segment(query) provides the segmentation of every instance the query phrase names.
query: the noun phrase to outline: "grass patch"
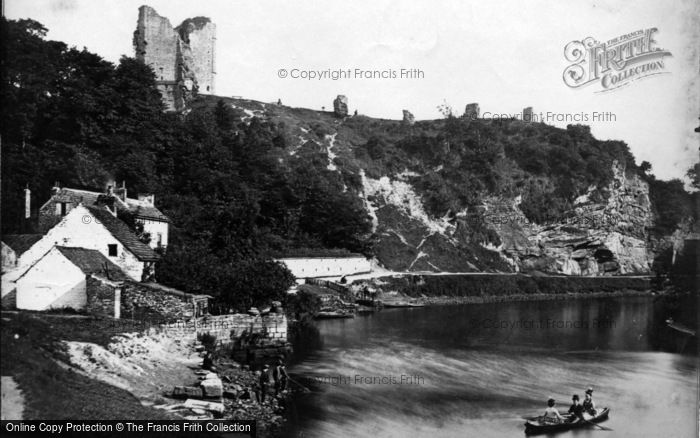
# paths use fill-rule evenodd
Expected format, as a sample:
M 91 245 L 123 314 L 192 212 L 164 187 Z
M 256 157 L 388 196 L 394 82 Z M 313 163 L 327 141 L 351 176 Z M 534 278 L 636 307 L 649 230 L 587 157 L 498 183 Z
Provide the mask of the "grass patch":
M 9 312 L 2 312 L 2 321 L 0 333 L 0 344 L 3 353 L 0 357 L 0 369 L 3 376 L 13 376 L 25 396 L 25 419 L 77 419 L 86 420 L 119 419 L 158 419 L 171 418 L 166 412 L 143 406 L 136 397 L 127 391 L 85 376 L 59 363 L 66 364 L 69 356 L 61 340 L 87 342 L 107 346 L 113 335 L 133 330 L 133 326 L 127 321 L 122 322 L 103 319 Z

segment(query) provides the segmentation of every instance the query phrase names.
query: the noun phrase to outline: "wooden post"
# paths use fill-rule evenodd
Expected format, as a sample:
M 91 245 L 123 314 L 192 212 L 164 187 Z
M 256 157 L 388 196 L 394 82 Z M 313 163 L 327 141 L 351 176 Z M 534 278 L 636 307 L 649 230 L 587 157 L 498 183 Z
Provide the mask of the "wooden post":
M 197 337 L 197 306 L 196 299 L 194 298 L 192 298 L 192 302 L 194 310 L 193 314 L 194 318 L 194 324 L 195 340 Z
M 122 288 L 118 287 L 114 289 L 114 318 L 116 319 L 120 319 L 121 307 L 121 289 Z

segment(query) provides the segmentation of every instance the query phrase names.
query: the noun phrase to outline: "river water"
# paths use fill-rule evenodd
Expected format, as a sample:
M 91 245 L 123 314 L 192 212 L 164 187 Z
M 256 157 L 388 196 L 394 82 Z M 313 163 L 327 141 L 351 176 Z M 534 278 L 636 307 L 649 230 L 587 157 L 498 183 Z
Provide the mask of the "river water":
M 525 436 L 522 417 L 541 414 L 549 396 L 556 398 L 559 410 L 567 410 L 573 393 L 583 396 L 585 388 L 592 385 L 597 406 L 611 406 L 611 418 L 602 424 L 615 430 L 607 433 L 594 428 L 560 433 L 556 437 L 697 437 L 696 426 L 698 371 L 696 342 L 666 327 L 664 320 L 682 305 L 670 310 L 646 297 L 560 301 L 535 301 L 385 310 L 353 319 L 319 321 L 296 338 L 294 363 L 289 368 L 292 379 L 311 390 L 297 396 L 289 409 L 288 437 L 492 437 Z

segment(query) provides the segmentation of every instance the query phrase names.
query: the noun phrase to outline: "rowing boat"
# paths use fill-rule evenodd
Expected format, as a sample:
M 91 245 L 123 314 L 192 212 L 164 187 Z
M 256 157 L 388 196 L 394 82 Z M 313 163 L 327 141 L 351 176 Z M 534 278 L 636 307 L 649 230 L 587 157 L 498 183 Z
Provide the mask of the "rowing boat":
M 559 423 L 551 423 L 541 421 L 542 417 L 535 417 L 528 420 L 525 424 L 525 433 L 528 435 L 535 435 L 539 434 L 560 432 L 582 427 L 591 426 L 591 423 L 597 423 L 607 419 L 610 411 L 607 407 L 600 410 L 594 417 L 584 413 L 584 420 L 577 418 L 570 414 L 562 414 L 566 421 Z

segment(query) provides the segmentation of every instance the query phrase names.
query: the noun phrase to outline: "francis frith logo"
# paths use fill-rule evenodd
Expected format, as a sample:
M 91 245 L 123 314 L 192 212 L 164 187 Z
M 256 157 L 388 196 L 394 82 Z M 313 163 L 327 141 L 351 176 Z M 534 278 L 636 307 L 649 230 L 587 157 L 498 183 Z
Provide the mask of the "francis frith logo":
M 601 89 L 596 92 L 603 92 L 615 90 L 627 85 L 639 79 L 655 75 L 667 73 L 664 57 L 671 56 L 671 52 L 658 47 L 654 38 L 657 28 L 649 28 L 628 33 L 604 42 L 600 42 L 591 37 L 580 40 L 572 41 L 565 46 L 564 54 L 567 61 L 572 63 L 563 71 L 563 79 L 566 85 L 572 88 L 578 88 L 599 83 Z

